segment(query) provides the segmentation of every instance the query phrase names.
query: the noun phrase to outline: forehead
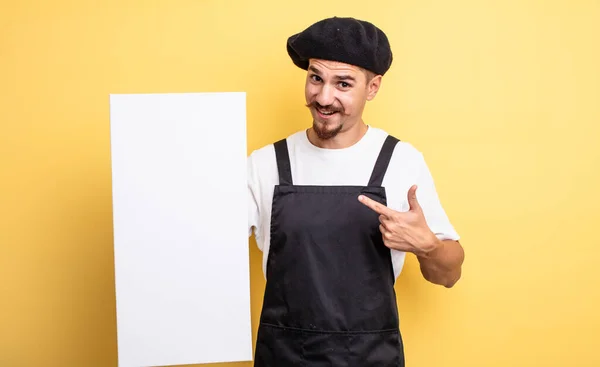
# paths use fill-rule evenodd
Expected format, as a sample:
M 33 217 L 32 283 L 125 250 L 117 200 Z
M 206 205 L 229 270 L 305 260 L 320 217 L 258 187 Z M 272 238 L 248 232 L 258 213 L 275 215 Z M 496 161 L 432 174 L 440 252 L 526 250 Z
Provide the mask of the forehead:
M 350 73 L 354 74 L 363 71 L 360 67 L 353 65 L 345 63 L 335 61 L 318 59 L 309 59 L 309 69 L 316 69 L 323 73 L 332 72 L 339 72 Z

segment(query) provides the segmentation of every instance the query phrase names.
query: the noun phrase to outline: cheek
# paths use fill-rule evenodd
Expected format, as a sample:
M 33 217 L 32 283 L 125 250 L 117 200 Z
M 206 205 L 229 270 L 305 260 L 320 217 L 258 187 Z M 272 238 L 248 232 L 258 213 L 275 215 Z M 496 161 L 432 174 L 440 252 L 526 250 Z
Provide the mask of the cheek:
M 342 106 L 346 114 L 351 114 L 354 109 L 353 103 L 353 99 L 354 100 L 352 96 L 348 94 L 345 94 L 340 96 L 339 95 L 338 100 L 339 102 Z
M 346 114 L 350 115 L 351 114 L 359 114 L 361 109 L 363 108 L 366 101 L 366 95 L 360 91 L 352 91 L 354 92 L 345 93 L 339 96 L 339 100 L 342 105 L 344 109 Z
M 305 88 L 305 95 L 307 102 L 313 100 L 318 93 L 317 87 L 311 84 L 307 84 Z

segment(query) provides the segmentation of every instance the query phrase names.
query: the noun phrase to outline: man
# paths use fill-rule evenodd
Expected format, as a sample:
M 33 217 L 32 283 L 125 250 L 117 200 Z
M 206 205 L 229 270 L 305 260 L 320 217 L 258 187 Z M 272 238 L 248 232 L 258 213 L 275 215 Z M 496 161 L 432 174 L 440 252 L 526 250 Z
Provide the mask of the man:
M 255 353 L 255 367 L 326 366 L 374 367 L 404 366 L 403 344 L 399 329 L 394 283 L 402 267 L 406 252 L 417 255 L 424 278 L 435 284 L 451 287 L 459 280 L 464 254 L 456 233 L 439 202 L 433 181 L 422 154 L 413 147 L 364 122 L 361 116 L 366 103 L 374 98 L 393 59 L 386 35 L 371 23 L 351 18 L 334 17 L 320 21 L 288 39 L 287 50 L 294 64 L 307 71 L 305 90 L 306 102 L 313 119 L 312 127 L 253 152 L 248 159 L 250 226 L 262 251 L 266 286 Z

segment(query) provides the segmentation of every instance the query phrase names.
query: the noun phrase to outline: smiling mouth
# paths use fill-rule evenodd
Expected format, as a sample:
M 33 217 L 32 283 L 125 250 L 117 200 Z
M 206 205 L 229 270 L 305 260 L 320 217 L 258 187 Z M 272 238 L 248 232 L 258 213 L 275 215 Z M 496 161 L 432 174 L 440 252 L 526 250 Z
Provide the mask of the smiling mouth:
M 330 117 L 339 112 L 337 111 L 326 110 L 324 109 L 316 108 L 316 110 L 320 116 L 324 117 L 325 118 Z

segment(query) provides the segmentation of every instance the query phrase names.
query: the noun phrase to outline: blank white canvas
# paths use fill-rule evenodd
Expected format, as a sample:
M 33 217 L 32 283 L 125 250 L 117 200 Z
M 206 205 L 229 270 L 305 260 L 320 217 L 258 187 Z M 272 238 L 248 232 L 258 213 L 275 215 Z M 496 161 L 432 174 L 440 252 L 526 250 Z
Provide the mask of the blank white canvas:
M 252 360 L 246 169 L 246 106 L 245 93 L 186 93 L 182 94 L 134 94 L 110 96 L 110 111 L 117 321 L 118 359 L 120 367 L 159 366 Z

